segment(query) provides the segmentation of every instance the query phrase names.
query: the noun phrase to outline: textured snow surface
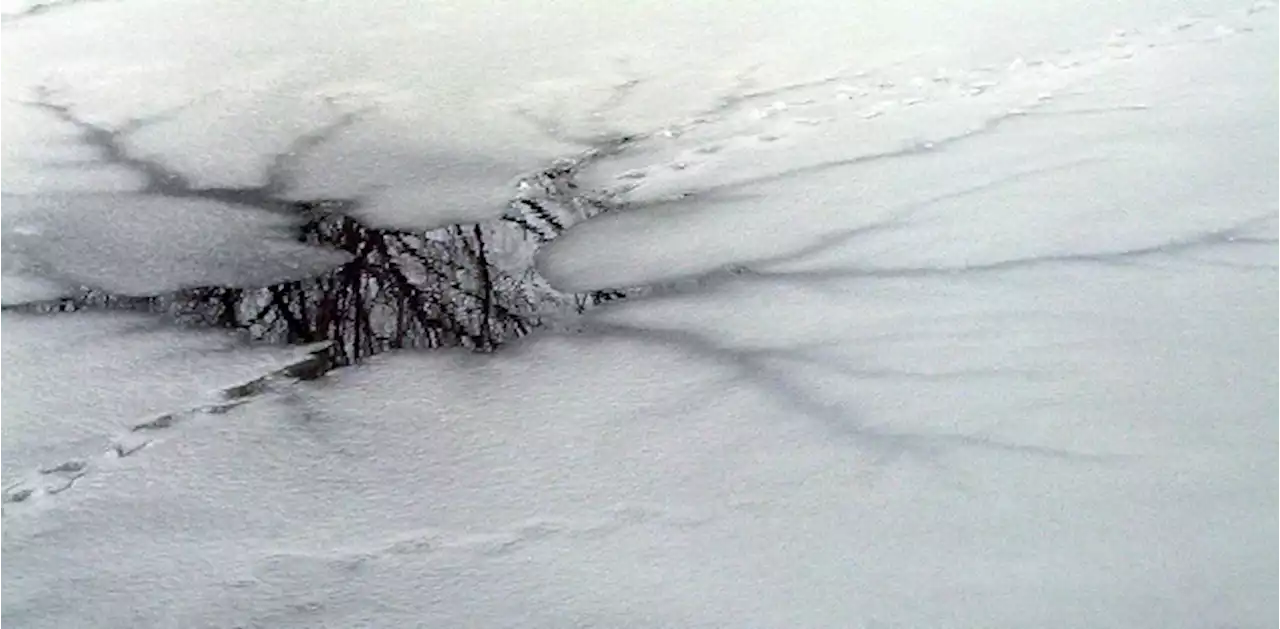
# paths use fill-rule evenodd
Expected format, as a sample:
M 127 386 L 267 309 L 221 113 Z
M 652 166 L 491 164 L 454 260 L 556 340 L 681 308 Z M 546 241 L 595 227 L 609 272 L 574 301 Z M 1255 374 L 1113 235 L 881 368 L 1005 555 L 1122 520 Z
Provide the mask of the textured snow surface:
M 39 87 L 89 112 L 94 121 L 115 129 L 143 123 L 125 138 L 131 151 L 162 160 L 200 186 L 250 186 L 262 183 L 264 169 L 278 153 L 291 153 L 289 195 L 307 197 L 341 193 L 362 199 L 365 220 L 387 224 L 431 226 L 461 218 L 497 217 L 515 179 L 556 157 L 580 151 L 604 137 L 647 131 L 685 118 L 743 92 L 847 72 L 891 67 L 903 72 L 930 73 L 1007 62 L 1011 54 L 1044 54 L 1106 36 L 1113 28 L 1179 13 L 1221 9 L 1215 1 L 1110 2 L 1082 11 L 1074 1 L 969 3 L 940 1 L 907 8 L 891 2 L 817 2 L 806 8 L 784 0 L 628 4 L 585 0 L 528 0 L 477 4 L 469 0 L 424 3 L 335 0 L 320 6 L 300 0 L 263 3 L 245 0 L 176 3 L 162 0 L 50 2 L 7 5 L 3 77 L 12 107 L 4 108 L 4 188 L 10 193 L 64 189 L 129 189 L 138 183 L 119 168 L 87 167 L 65 139 L 66 127 L 48 124 L 47 115 L 20 105 Z M 327 141 L 302 149 L 294 141 L 332 124 Z M 12 15 L 28 4 L 48 5 L 40 14 L 18 19 Z
M 360 196 L 381 222 L 428 225 L 452 216 L 479 216 L 526 164 L 575 152 L 617 132 L 636 134 L 621 152 L 595 163 L 582 181 L 630 207 L 575 226 L 539 256 L 542 272 L 565 288 L 652 285 L 649 296 L 597 309 L 571 331 L 532 337 L 495 355 L 391 354 L 309 383 L 273 381 L 224 406 L 216 393 L 274 370 L 297 354 L 249 351 L 218 335 L 156 329 L 141 319 L 71 315 L 37 319 L 4 314 L 4 623 L 20 627 L 195 627 L 1275 627 L 1277 620 L 1277 123 L 1276 19 L 1270 3 L 1193 8 L 1181 3 L 943 5 L 906 14 L 901 3 L 836 3 L 806 13 L 789 2 L 611 10 L 542 0 L 479 11 L 472 5 L 325 5 L 323 10 L 231 2 L 200 6 L 102 1 L 11 21 L 4 42 L 58 40 L 46 59 L 3 72 L 70 76 L 65 94 L 108 121 L 187 101 L 197 85 L 216 95 L 173 133 L 134 139 L 212 185 L 249 185 L 301 131 L 332 123 L 330 107 L 378 106 L 299 159 L 293 192 Z M 5 156 L 4 184 L 45 196 L 38 159 L 11 162 L 11 151 L 43 151 L 37 124 Z M 307 116 L 284 114 L 321 74 L 350 81 Z M 457 204 L 387 205 L 439 184 Z M 283 118 L 279 126 L 251 113 L 275 94 Z M 45 228 L 12 221 L 6 206 L 4 239 Z M 107 38 L 103 20 L 129 24 L 135 39 Z M 241 86 L 243 101 L 220 117 L 228 86 Z
M 59 479 L 34 477 L 35 484 L 26 475 L 73 461 L 83 462 L 107 453 L 122 434 L 151 417 L 208 401 L 211 391 L 250 380 L 306 353 L 300 348 L 260 347 L 250 348 L 230 334 L 171 329 L 146 316 L 92 313 L 69 313 L 41 316 L 7 312 L 3 316 L 3 424 L 3 472 L 5 486 L 55 487 Z
M 289 230 L 296 225 L 291 218 L 213 202 L 123 194 L 5 195 L 3 231 L 5 276 L 34 277 L 70 288 L 88 286 L 127 295 L 150 295 L 193 286 L 221 285 L 254 287 L 313 275 L 340 265 L 348 259 L 345 253 L 299 244 Z M 26 301 L 16 294 L 6 302 Z
M 845 263 L 865 267 L 979 265 L 1027 258 L 1123 251 L 1177 242 L 1254 219 L 1255 227 L 1274 233 L 1276 129 L 1274 26 L 1257 14 L 1235 14 L 1235 28 L 1265 28 L 1267 33 L 1224 31 L 1216 21 L 1181 22 L 1115 38 L 1103 46 L 973 72 L 895 82 L 882 76 L 836 77 L 734 102 L 640 142 L 638 148 L 597 164 L 584 179 L 637 208 L 578 226 L 544 252 L 542 269 L 556 284 L 575 289 L 636 284 L 776 258 L 797 261 L 841 249 Z

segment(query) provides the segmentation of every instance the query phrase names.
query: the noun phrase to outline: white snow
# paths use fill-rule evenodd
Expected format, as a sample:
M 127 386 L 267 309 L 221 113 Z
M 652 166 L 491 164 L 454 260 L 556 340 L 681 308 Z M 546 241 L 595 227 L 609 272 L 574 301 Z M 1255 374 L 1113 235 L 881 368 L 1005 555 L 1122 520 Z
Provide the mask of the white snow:
M 98 458 L 108 452 L 113 441 L 129 433 L 131 427 L 158 414 L 179 411 L 207 400 L 211 390 L 244 382 L 306 354 L 299 348 L 248 347 L 229 333 L 170 329 L 150 317 L 115 313 L 62 313 L 51 315 L 5 313 L 3 353 L 3 473 L 6 490 L 16 485 L 44 486 L 47 480 L 30 474 L 62 463 Z
M 131 149 L 163 160 L 201 186 L 256 185 L 272 155 L 289 152 L 297 137 L 352 113 L 357 120 L 313 152 L 303 151 L 291 163 L 296 196 L 324 195 L 340 190 L 364 200 L 364 219 L 385 224 L 433 226 L 464 216 L 472 220 L 497 216 L 514 179 L 557 156 L 571 154 L 602 137 L 648 130 L 675 122 L 744 91 L 849 72 L 895 67 L 905 81 L 947 68 L 1007 63 L 1010 54 L 1043 55 L 1105 35 L 1119 25 L 1217 8 L 1217 2 L 1110 3 L 1083 12 L 1068 0 L 1035 4 L 940 2 L 910 8 L 887 2 L 828 2 L 799 11 L 783 0 L 625 5 L 579 0 L 526 0 L 483 7 L 466 0 L 424 4 L 341 0 L 319 6 L 303 1 L 174 3 L 161 0 L 61 2 L 34 17 L 9 21 L 4 42 L 4 81 L 12 104 L 28 98 L 34 87 L 45 87 L 111 127 L 139 120 L 147 122 L 127 139 Z M 44 160 L 58 128 L 28 122 L 32 114 L 14 105 L 4 110 L 5 160 L 4 186 L 9 193 L 68 185 L 51 181 Z M 129 186 L 125 173 L 117 173 L 97 186 Z M 406 207 L 401 190 L 431 193 Z
M 640 208 L 589 222 L 556 241 L 543 256 L 542 271 L 565 288 L 579 289 L 636 284 L 822 247 L 849 245 L 859 266 L 946 265 L 983 264 L 1035 256 L 1093 253 L 1156 246 L 1275 212 L 1275 62 L 1267 52 L 1271 41 L 1261 33 L 1218 40 L 1208 19 L 1200 27 L 1132 42 L 1141 52 L 1118 59 L 1107 52 L 1071 54 L 1086 60 L 1064 69 L 1062 59 L 998 72 L 994 87 L 975 97 L 968 93 L 971 77 L 924 89 L 927 100 L 914 106 L 896 105 L 871 121 L 857 117 L 858 103 L 834 98 L 844 88 L 826 83 L 793 89 L 777 96 L 797 102 L 762 119 L 750 101 L 699 118 L 679 137 L 654 136 L 634 151 L 596 165 L 586 179 Z M 1269 23 L 1242 13 L 1231 17 L 1262 28 Z M 834 233 L 848 234 L 848 243 L 830 242 Z
M 217 391 L 272 371 L 305 350 L 248 351 L 219 334 L 157 328 L 145 318 L 5 315 L 3 622 L 28 627 L 568 627 L 1275 627 L 1277 530 L 1276 21 L 1271 3 L 1147 3 L 874 3 L 687 3 L 663 8 L 533 0 L 479 9 L 479 5 L 101 2 L 51 8 L 5 25 L 5 87 L 50 82 L 85 115 L 112 122 L 206 98 L 129 139 L 199 185 L 256 185 L 300 135 L 362 112 L 289 162 L 288 195 L 358 197 L 376 222 L 418 226 L 496 215 L 510 181 L 540 164 L 625 132 L 636 137 L 584 173 L 583 182 L 631 206 L 575 226 L 539 255 L 539 269 L 563 288 L 653 286 L 649 296 L 596 309 L 570 331 L 535 335 L 496 354 L 389 354 L 311 382 L 272 381 L 237 406 L 219 406 Z M 6 279 L 16 250 L 69 276 L 144 288 L 237 276 L 293 254 L 241 258 L 272 222 L 255 210 L 128 193 L 130 178 L 60 182 L 36 158 L 67 131 L 7 102 L 4 186 L 46 209 L 4 215 Z M 133 222 L 124 203 L 98 218 L 83 204 L 59 218 L 57 199 L 85 199 L 84 189 L 109 199 L 144 200 Z M 214 238 L 165 242 L 171 216 L 186 216 L 233 251 L 220 270 Z M 171 256 L 155 266 L 120 243 L 129 237 Z M 137 433 L 131 427 L 170 411 L 185 420 Z M 76 243 L 39 259 L 40 243 Z M 14 272 L 56 274 L 27 262 Z M 13 59 L 38 43 L 47 55 Z
M 150 295 L 192 286 L 225 285 L 253 287 L 310 276 L 340 265 L 349 258 L 342 252 L 301 244 L 289 234 L 296 219 L 209 201 L 122 194 L 49 194 L 3 197 L 5 276 L 33 276 L 71 288 L 88 286 L 128 295 Z M 23 295 L 5 302 L 24 301 Z

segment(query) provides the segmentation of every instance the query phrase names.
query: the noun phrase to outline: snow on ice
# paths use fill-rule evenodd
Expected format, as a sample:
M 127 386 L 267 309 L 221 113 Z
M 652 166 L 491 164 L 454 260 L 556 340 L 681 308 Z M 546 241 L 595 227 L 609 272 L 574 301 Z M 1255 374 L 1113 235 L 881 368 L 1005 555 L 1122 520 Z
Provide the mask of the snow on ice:
M 360 202 L 365 221 L 416 228 L 499 216 L 516 178 L 554 160 L 609 146 L 577 182 L 623 208 L 576 225 L 537 255 L 538 270 L 562 289 L 646 287 L 641 297 L 598 308 L 564 329 L 529 337 L 492 355 L 393 352 L 307 383 L 272 376 L 308 349 L 245 347 L 220 334 L 171 329 L 143 317 L 4 314 L 4 623 L 21 627 L 286 627 L 421 626 L 1152 627 L 1275 626 L 1277 582 L 1276 23 L 1272 4 L 1080 3 L 818 3 L 700 3 L 663 9 L 535 0 L 481 10 L 475 5 L 138 2 L 53 3 L 35 15 L 5 6 L 5 94 L 55 95 L 126 148 L 180 175 L 144 181 L 107 163 L 63 122 L 11 100 L 4 109 L 5 276 L 36 296 L 65 279 L 136 291 L 211 281 L 252 282 L 315 253 L 260 247 L 278 223 L 265 200 L 331 195 Z M 256 202 L 238 206 L 210 192 L 238 185 Z

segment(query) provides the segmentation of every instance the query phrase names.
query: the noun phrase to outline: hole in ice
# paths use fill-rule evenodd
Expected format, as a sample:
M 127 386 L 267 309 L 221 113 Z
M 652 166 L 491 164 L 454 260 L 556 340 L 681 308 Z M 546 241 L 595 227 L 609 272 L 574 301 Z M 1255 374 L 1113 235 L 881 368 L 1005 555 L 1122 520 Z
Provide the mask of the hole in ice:
M 350 255 L 351 261 L 317 276 L 259 287 L 200 286 L 157 295 L 132 296 L 86 287 L 71 297 L 9 306 L 5 309 L 44 313 L 90 310 L 127 310 L 161 314 L 185 324 L 239 330 L 254 340 L 285 344 L 330 343 L 328 351 L 297 367 L 296 378 L 313 379 L 328 371 L 392 349 L 458 347 L 487 352 L 553 321 L 558 314 L 579 313 L 592 306 L 625 297 L 624 291 L 600 290 L 574 294 L 557 291 L 533 270 L 533 252 L 573 224 L 610 209 L 609 203 L 586 197 L 572 181 L 573 165 L 564 163 L 536 174 L 522 182 L 520 195 L 501 218 L 485 223 L 452 225 L 432 230 L 415 231 L 369 227 L 345 212 L 348 203 L 320 201 L 292 204 L 301 219 L 295 235 L 299 242 L 340 250 Z M 226 393 L 232 400 L 255 393 L 256 381 Z M 145 430 L 165 427 L 165 417 L 134 429 Z M 129 448 L 117 448 L 119 457 L 133 453 Z

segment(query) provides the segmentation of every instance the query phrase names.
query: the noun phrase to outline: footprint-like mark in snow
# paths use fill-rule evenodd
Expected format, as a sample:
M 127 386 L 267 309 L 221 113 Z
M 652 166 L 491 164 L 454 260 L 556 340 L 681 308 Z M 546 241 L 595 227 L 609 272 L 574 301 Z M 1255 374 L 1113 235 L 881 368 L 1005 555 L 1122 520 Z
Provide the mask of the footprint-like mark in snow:
M 78 481 L 97 470 L 110 466 L 112 462 L 131 457 L 152 446 L 182 423 L 198 418 L 222 415 L 242 405 L 250 403 L 276 388 L 301 380 L 310 380 L 326 373 L 328 364 L 325 354 L 328 349 L 328 343 L 307 347 L 308 355 L 281 368 L 245 382 L 220 389 L 216 393 L 216 400 L 178 411 L 162 414 L 136 424 L 111 440 L 105 450 L 90 456 L 70 459 L 39 468 L 3 490 L 0 500 L 4 505 L 23 503 L 60 494 L 74 487 Z
M 250 584 L 283 580 L 323 578 L 322 574 L 345 579 L 351 572 L 372 567 L 382 562 L 394 564 L 416 557 L 424 558 L 437 556 L 475 560 L 497 559 L 516 553 L 532 545 L 568 540 L 575 543 L 590 539 L 603 539 L 637 526 L 651 526 L 681 530 L 711 525 L 734 512 L 757 512 L 767 501 L 735 501 L 721 506 L 692 509 L 674 509 L 664 506 L 621 504 L 596 513 L 565 517 L 538 516 L 516 521 L 495 529 L 452 530 L 432 528 L 410 530 L 348 545 L 323 543 L 315 547 L 278 549 L 259 558 Z
M 842 126 L 866 125 L 871 135 L 921 120 L 928 126 L 946 126 L 940 111 L 965 111 L 952 125 L 984 124 L 1014 112 L 1027 112 L 1139 55 L 1158 54 L 1159 49 L 1207 43 L 1246 33 L 1276 2 L 1261 0 L 1244 9 L 1213 16 L 1185 16 L 1148 29 L 1119 28 L 1104 36 L 1092 47 L 1062 50 L 1039 58 L 1015 58 L 1005 64 L 964 70 L 938 68 L 936 72 L 908 77 L 892 75 L 893 68 L 862 71 L 767 89 L 727 94 L 714 106 L 681 123 L 663 126 L 662 131 L 640 136 L 616 156 L 597 163 L 583 180 L 609 194 L 638 201 L 685 196 L 697 178 L 691 174 L 729 177 L 767 156 L 760 151 L 776 151 L 799 142 L 823 142 Z M 957 131 L 940 127 L 920 132 L 945 138 Z

